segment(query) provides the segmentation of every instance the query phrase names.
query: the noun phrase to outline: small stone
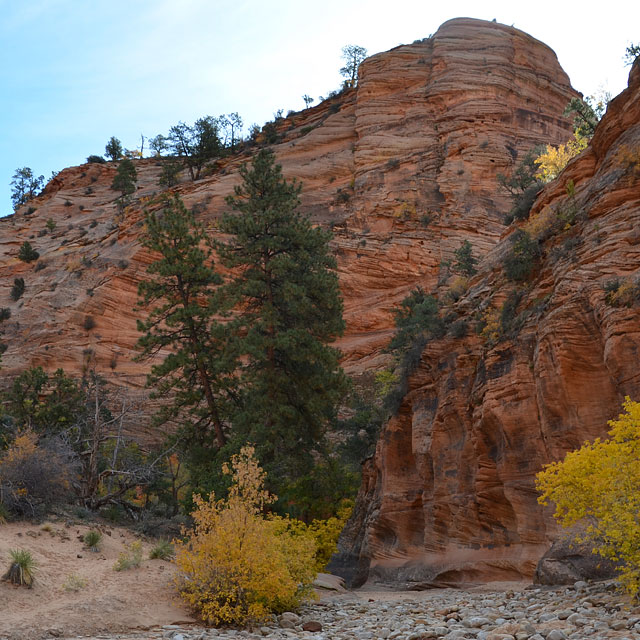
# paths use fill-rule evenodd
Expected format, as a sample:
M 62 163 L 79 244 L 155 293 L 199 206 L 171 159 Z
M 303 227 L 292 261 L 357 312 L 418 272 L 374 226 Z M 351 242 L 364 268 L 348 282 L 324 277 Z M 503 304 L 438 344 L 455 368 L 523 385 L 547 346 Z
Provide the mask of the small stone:
M 461 622 L 465 627 L 472 628 L 479 628 L 491 624 L 491 620 L 485 617 L 477 616 L 473 616 L 465 619 Z
M 284 629 L 295 629 L 296 625 L 294 622 L 288 619 L 281 619 L 279 622 L 280 627 Z
M 291 622 L 295 625 L 300 624 L 301 620 L 300 616 L 292 612 L 284 612 L 280 617 L 280 621 L 286 620 Z
M 573 586 L 576 591 L 581 591 L 586 590 L 589 586 L 587 582 L 583 581 L 576 581 Z
M 564 632 L 558 629 L 553 629 L 547 634 L 546 639 L 547 640 L 565 640 L 568 638 L 567 637 Z
M 310 632 L 320 632 L 323 628 L 321 623 L 315 620 L 309 620 L 302 625 L 302 630 Z
M 627 628 L 628 623 L 624 620 L 618 620 L 614 621 L 609 625 L 611 629 L 615 631 L 619 631 L 624 629 Z

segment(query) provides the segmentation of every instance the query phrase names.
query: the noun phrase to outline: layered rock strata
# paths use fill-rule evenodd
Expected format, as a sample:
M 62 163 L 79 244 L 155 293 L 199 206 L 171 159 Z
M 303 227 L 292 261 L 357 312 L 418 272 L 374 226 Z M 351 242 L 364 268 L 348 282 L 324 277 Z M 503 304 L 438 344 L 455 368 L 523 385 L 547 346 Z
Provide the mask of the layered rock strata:
M 439 262 L 449 259 L 465 238 L 471 241 L 478 256 L 486 254 L 502 233 L 501 220 L 510 203 L 496 187 L 496 173 L 507 171 L 517 157 L 537 143 L 562 143 L 570 134 L 569 122 L 560 115 L 573 92 L 551 49 L 514 28 L 476 20 L 458 19 L 444 24 L 433 37 L 374 56 L 362 63 L 359 87 L 276 123 L 281 140 L 273 147 L 287 177 L 303 181 L 302 208 L 317 223 L 332 228 L 348 328 L 339 343 L 347 370 L 357 374 L 388 360 L 382 351 L 393 329 L 392 309 L 416 283 L 430 289 L 436 282 Z M 61 171 L 41 196 L 13 216 L 0 220 L 0 296 L 13 315 L 4 327 L 8 349 L 2 360 L 8 376 L 33 363 L 77 374 L 91 365 L 120 385 L 141 389 L 149 363 L 135 363 L 137 285 L 153 257 L 139 244 L 144 208 L 161 189 L 157 184 L 161 169 L 158 159 L 137 160 L 138 182 L 133 204 L 121 215 L 114 201 L 118 193 L 109 189 L 116 169 L 114 163 L 85 165 Z M 238 165 L 250 159 L 251 151 L 223 160 L 207 177 L 193 183 L 185 181 L 175 190 L 216 235 L 216 221 L 227 206 L 223 200 L 239 181 Z M 42 254 L 36 266 L 18 261 L 16 252 L 26 239 Z M 8 298 L 15 277 L 25 277 L 25 295 L 15 303 Z M 85 317 L 92 317 L 96 327 L 85 330 Z M 46 221 L 56 224 L 49 233 Z
M 386 580 L 409 585 L 436 579 L 465 581 L 532 577 L 537 561 L 558 533 L 549 508 L 539 506 L 533 480 L 544 464 L 607 432 L 607 421 L 618 415 L 624 396 L 640 399 L 640 310 L 639 306 L 640 242 L 640 63 L 634 64 L 627 89 L 611 103 L 589 147 L 543 190 L 522 227 L 540 240 L 542 256 L 529 281 L 520 284 L 506 281 L 502 260 L 512 248 L 514 228 L 484 257 L 480 273 L 472 280 L 468 293 L 449 310 L 468 323 L 469 336 L 431 341 L 426 348 L 398 414 L 383 428 L 374 457 L 365 463 L 363 484 L 353 519 L 342 539 L 342 555 L 335 561 L 353 581 Z M 477 336 L 472 329 L 481 317 L 499 325 Z M 508 296 L 517 302 L 505 327 L 505 302 Z

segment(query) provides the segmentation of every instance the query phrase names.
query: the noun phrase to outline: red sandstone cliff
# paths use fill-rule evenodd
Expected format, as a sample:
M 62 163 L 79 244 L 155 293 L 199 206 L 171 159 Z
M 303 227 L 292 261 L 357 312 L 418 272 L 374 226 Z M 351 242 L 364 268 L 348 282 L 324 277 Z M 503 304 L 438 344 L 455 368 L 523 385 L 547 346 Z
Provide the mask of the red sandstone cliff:
M 278 126 L 283 139 L 273 147 L 286 175 L 303 181 L 302 208 L 318 223 L 332 227 L 348 328 L 339 345 L 345 353 L 345 368 L 354 374 L 376 366 L 393 327 L 391 309 L 418 283 L 428 289 L 435 285 L 439 261 L 449 258 L 464 239 L 470 240 L 481 257 L 495 245 L 503 229 L 501 220 L 510 203 L 496 188 L 496 173 L 506 171 L 517 155 L 540 142 L 561 143 L 570 135 L 570 123 L 559 115 L 574 92 L 551 49 L 526 34 L 507 26 L 470 19 L 457 19 L 444 24 L 432 38 L 373 56 L 362 63 L 358 88 L 284 120 Z M 38 210 L 28 217 L 24 210 L 0 222 L 0 297 L 13 314 L 4 327 L 9 348 L 2 359 L 8 376 L 32 363 L 79 373 L 89 360 L 118 384 L 141 388 L 149 365 L 131 362 L 135 353 L 137 284 L 151 258 L 138 242 L 145 204 L 158 190 L 160 167 L 154 159 L 137 161 L 139 180 L 134 205 L 121 217 L 114 202 L 117 193 L 109 189 L 116 166 L 90 164 L 63 170 L 32 204 Z M 238 181 L 238 166 L 251 156 L 227 158 L 222 168 L 200 181 L 182 183 L 177 191 L 214 233 L 227 196 Z M 42 255 L 37 267 L 17 260 L 18 247 L 28 239 Z M 14 277 L 24 277 L 27 291 L 17 303 L 10 302 L 9 291 Z M 96 328 L 84 330 L 85 316 L 93 317 Z M 50 217 L 57 226 L 51 233 L 44 227 Z M 433 220 L 427 227 L 420 222 L 426 214 Z
M 608 431 L 606 421 L 618 415 L 624 395 L 640 399 L 640 314 L 637 285 L 640 266 L 640 65 L 636 63 L 630 74 L 628 89 L 612 101 L 588 149 L 542 192 L 532 210 L 528 229 L 544 227 L 544 220 L 571 212 L 576 216 L 542 242 L 543 260 L 530 281 L 520 288 L 523 296 L 515 312 L 523 327 L 491 342 L 477 335 L 432 341 L 426 348 L 399 413 L 384 427 L 374 457 L 365 463 L 363 483 L 354 517 L 343 537 L 341 561 L 360 582 L 367 577 L 410 584 L 433 580 L 477 580 L 531 577 L 538 560 L 558 533 L 550 511 L 537 505 L 534 478 L 544 463 L 562 458 L 566 452 Z M 500 306 L 516 285 L 506 281 L 500 261 L 511 248 L 511 229 L 484 259 L 467 295 L 453 307 L 459 316 L 470 321 Z M 603 286 L 617 276 L 631 294 L 613 305 Z
M 367 465 L 356 516 L 343 543 L 349 561 L 402 577 L 421 579 L 444 572 L 457 576 L 528 575 L 554 533 L 549 516 L 537 507 L 531 479 L 541 465 L 590 436 L 603 433 L 605 420 L 616 412 L 622 394 L 635 391 L 638 375 L 632 371 L 638 324 L 635 309 L 613 309 L 603 302 L 602 279 L 635 270 L 637 241 L 630 217 L 638 183 L 616 163 L 616 150 L 638 121 L 628 93 L 615 100 L 591 147 L 537 202 L 535 211 L 566 198 L 565 181 L 572 177 L 585 218 L 566 233 L 579 239 L 572 260 L 546 261 L 520 306 L 535 308 L 518 337 L 489 348 L 479 337 L 432 342 L 426 350 L 399 415 L 385 427 L 374 458 Z M 390 357 L 382 351 L 393 330 L 392 309 L 416 284 L 428 291 L 437 286 L 438 267 L 467 238 L 483 262 L 467 296 L 454 307 L 461 317 L 502 301 L 507 292 L 499 262 L 508 245 L 502 220 L 511 203 L 497 188 L 496 177 L 534 144 L 564 142 L 572 127 L 560 114 L 574 93 L 552 50 L 528 35 L 504 25 L 459 18 L 444 24 L 432 38 L 373 56 L 362 64 L 358 88 L 277 123 L 282 139 L 274 148 L 286 175 L 303 180 L 302 208 L 318 223 L 332 227 L 348 328 L 340 343 L 347 372 L 356 374 L 383 366 Z M 137 285 L 152 257 L 139 244 L 144 207 L 156 192 L 160 167 L 154 159 L 137 161 L 139 180 L 134 205 L 119 216 L 110 187 L 116 166 L 93 164 L 64 170 L 32 204 L 37 212 L 0 220 L 0 297 L 13 314 L 3 327 L 8 348 L 2 360 L 6 376 L 34 363 L 78 374 L 89 364 L 120 386 L 142 389 L 149 364 L 135 363 Z M 185 182 L 176 189 L 214 233 L 227 196 L 238 181 L 238 166 L 250 155 L 226 159 L 214 173 L 194 183 Z M 42 254 L 37 265 L 19 262 L 16 252 L 26 239 Z M 9 289 L 15 277 L 24 277 L 27 289 L 19 302 L 10 302 Z M 45 230 L 48 218 L 57 224 L 52 233 Z M 96 327 L 84 329 L 88 315 Z

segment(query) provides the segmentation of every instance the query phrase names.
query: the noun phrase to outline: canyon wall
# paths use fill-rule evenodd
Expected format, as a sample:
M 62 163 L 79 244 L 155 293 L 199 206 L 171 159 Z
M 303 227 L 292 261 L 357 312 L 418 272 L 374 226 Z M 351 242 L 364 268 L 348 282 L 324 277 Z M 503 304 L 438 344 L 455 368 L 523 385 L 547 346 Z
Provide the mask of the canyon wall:
M 607 420 L 618 416 L 624 396 L 640 399 L 640 372 L 637 365 L 640 348 L 639 272 L 640 260 L 640 62 L 630 73 L 629 88 L 612 101 L 588 149 L 569 164 L 565 171 L 540 194 L 524 227 L 541 238 L 542 257 L 529 281 L 520 284 L 506 281 L 502 261 L 512 248 L 513 228 L 485 257 L 465 296 L 452 307 L 458 319 L 468 321 L 469 336 L 434 340 L 427 345 L 400 410 L 383 429 L 374 457 L 365 462 L 363 483 L 353 518 L 343 535 L 334 568 L 358 584 L 367 579 L 415 587 L 433 581 L 466 581 L 531 577 L 540 557 L 559 534 L 549 508 L 539 506 L 533 480 L 544 464 L 607 432 Z M 503 313 L 505 300 L 515 289 L 519 297 L 510 330 L 477 336 L 472 329 L 480 318 Z
M 370 578 L 412 584 L 435 579 L 467 580 L 531 575 L 536 562 L 557 533 L 548 512 L 537 506 L 532 479 L 542 464 L 595 435 L 603 435 L 624 394 L 637 392 L 638 374 L 634 371 L 638 324 L 636 309 L 607 305 L 602 283 L 615 275 L 632 276 L 637 264 L 637 173 L 624 162 L 624 148 L 637 149 L 637 82 L 613 102 L 590 147 L 538 198 L 533 215 L 566 202 L 569 179 L 573 181 L 578 220 L 546 243 L 544 259 L 517 307 L 524 319 L 518 335 L 503 336 L 494 344 L 474 334 L 429 343 L 398 414 L 385 426 L 373 458 L 365 463 L 362 488 L 337 564 L 360 581 Z M 355 376 L 388 366 L 392 357 L 384 350 L 393 332 L 393 310 L 414 286 L 444 292 L 440 266 L 467 239 L 481 263 L 466 295 L 451 308 L 471 325 L 490 308 L 498 309 L 513 286 L 506 282 L 501 265 L 513 231 L 502 224 L 512 202 L 496 183 L 534 144 L 562 144 L 571 134 L 571 123 L 561 113 L 575 93 L 551 49 L 518 29 L 480 20 L 456 19 L 445 23 L 432 37 L 370 57 L 361 66 L 358 86 L 275 123 L 280 140 L 272 146 L 286 176 L 303 181 L 302 208 L 316 224 L 331 228 L 345 306 L 346 332 L 339 342 L 347 372 Z M 34 201 L 0 222 L 0 297 L 12 316 L 2 327 L 7 348 L 2 364 L 5 380 L 31 364 L 79 375 L 92 366 L 112 383 L 142 396 L 149 363 L 136 362 L 137 286 L 153 256 L 140 245 L 145 209 L 157 207 L 161 159 L 136 160 L 139 179 L 132 205 L 119 213 L 111 186 L 116 163 L 82 165 L 63 170 Z M 180 183 L 174 190 L 218 238 L 217 221 L 227 208 L 224 199 L 239 181 L 238 169 L 256 147 L 220 160 L 200 181 Z M 16 256 L 25 239 L 42 254 L 38 263 L 22 263 Z M 8 291 L 17 276 L 25 279 L 25 294 L 12 302 Z M 140 437 L 154 438 L 146 419 L 134 426 Z
M 273 148 L 286 176 L 303 182 L 302 208 L 316 223 L 332 228 L 345 307 L 346 333 L 339 342 L 347 372 L 358 375 L 389 360 L 383 350 L 393 330 L 392 310 L 416 283 L 430 290 L 437 282 L 439 262 L 449 259 L 466 238 L 481 257 L 498 242 L 509 200 L 496 186 L 496 173 L 508 172 L 514 161 L 535 144 L 564 142 L 570 135 L 570 122 L 560 115 L 574 93 L 552 50 L 525 33 L 503 25 L 471 19 L 456 19 L 444 24 L 433 37 L 370 57 L 361 65 L 359 86 L 313 107 L 276 122 L 280 139 Z M 0 219 L 0 297 L 13 315 L 3 326 L 8 349 L 3 358 L 4 374 L 9 377 L 32 363 L 77 374 L 92 365 L 116 384 L 142 390 L 149 363 L 135 363 L 137 285 L 153 257 L 139 244 L 145 209 L 162 190 L 157 184 L 161 169 L 160 160 L 137 160 L 138 182 L 132 205 L 119 214 L 110 185 L 116 170 L 115 163 L 85 165 L 66 169 L 50 182 L 43 194 L 8 218 Z M 203 180 L 181 183 L 175 190 L 215 236 L 217 219 L 227 208 L 224 199 L 239 181 L 238 167 L 252 156 L 251 150 L 222 160 Z M 37 264 L 19 262 L 16 253 L 26 239 L 42 254 Z M 15 277 L 25 277 L 25 295 L 12 303 L 8 293 Z M 88 315 L 96 324 L 90 331 L 83 327 Z M 46 221 L 56 224 L 54 231 L 47 231 Z

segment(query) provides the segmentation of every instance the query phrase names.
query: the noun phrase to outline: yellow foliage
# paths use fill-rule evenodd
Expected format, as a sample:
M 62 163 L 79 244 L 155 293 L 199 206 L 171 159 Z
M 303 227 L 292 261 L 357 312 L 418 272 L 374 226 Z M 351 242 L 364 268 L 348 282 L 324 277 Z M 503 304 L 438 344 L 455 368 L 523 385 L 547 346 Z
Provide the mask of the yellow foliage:
M 297 608 L 312 592 L 310 586 L 315 576 L 315 544 L 309 536 L 292 534 L 285 519 L 264 517 L 263 508 L 275 499 L 264 488 L 265 473 L 254 458 L 254 449 L 246 445 L 239 455 L 233 456 L 231 467 L 225 467 L 223 471 L 233 477 L 227 500 L 217 500 L 212 492 L 207 502 L 200 496 L 194 496 L 196 508 L 192 514 L 195 526 L 184 541 L 174 541 L 179 572 L 177 583 L 180 595 L 203 620 L 213 625 L 228 624 L 243 624 L 267 619 L 270 614 Z
M 19 465 L 36 452 L 38 439 L 36 434 L 32 430 L 28 429 L 21 432 L 15 439 L 11 446 L 2 457 L 2 464 Z
M 315 555 L 315 572 L 324 571 L 331 557 L 336 551 L 338 538 L 351 514 L 353 506 L 352 501 L 345 501 L 344 505 L 338 509 L 337 515 L 325 520 L 314 519 L 309 525 L 297 519 L 283 518 L 277 516 L 271 519 L 276 520 L 282 527 L 292 535 L 305 537 L 313 541 L 316 548 Z
M 126 546 L 126 550 L 120 553 L 116 562 L 113 567 L 115 571 L 122 571 L 139 567 L 142 561 L 142 556 L 143 550 L 141 541 L 135 541 Z
M 632 401 L 627 397 L 623 405 L 625 412 L 616 420 L 609 421 L 609 438 L 603 441 L 597 438 L 593 443 L 586 443 L 578 450 L 568 453 L 564 460 L 547 465 L 537 476 L 536 486 L 541 495 L 538 499 L 540 503 L 554 502 L 556 507 L 555 516 L 563 526 L 567 527 L 584 520 L 587 525 L 586 534 L 580 541 L 591 540 L 594 552 L 604 557 L 621 563 L 621 579 L 627 591 L 635 596 L 640 590 L 640 529 L 638 522 L 640 511 L 640 403 Z
M 387 369 L 376 372 L 374 378 L 378 397 L 382 398 L 386 397 L 391 390 L 395 388 L 398 382 L 398 375 Z
M 523 227 L 524 230 L 533 238 L 539 240 L 547 236 L 548 234 L 553 228 L 558 218 L 556 213 L 549 207 L 545 207 L 537 214 L 531 217 Z
M 623 165 L 625 169 L 633 169 L 633 173 L 640 173 L 640 146 L 632 149 L 627 145 L 623 145 L 617 155 L 618 162 Z
M 485 325 L 481 333 L 481 337 L 489 343 L 494 343 L 499 340 L 501 333 L 501 315 L 499 310 L 489 308 L 484 314 L 483 318 Z
M 417 216 L 416 204 L 404 201 L 399 206 L 395 208 L 393 215 L 395 217 L 405 221 L 413 219 Z
M 607 293 L 606 298 L 607 303 L 615 307 L 631 307 L 638 297 L 638 285 L 630 279 L 626 279 L 620 283 L 616 289 Z
M 460 299 L 466 292 L 468 288 L 469 282 L 468 278 L 459 275 L 454 278 L 449 288 L 448 292 L 448 296 L 451 300 L 456 301 Z
M 555 147 L 547 145 L 545 153 L 541 154 L 535 161 L 539 168 L 536 175 L 545 183 L 549 182 L 557 177 L 570 161 L 588 146 L 588 138 L 580 135 L 576 130 L 573 137 L 566 144 Z

